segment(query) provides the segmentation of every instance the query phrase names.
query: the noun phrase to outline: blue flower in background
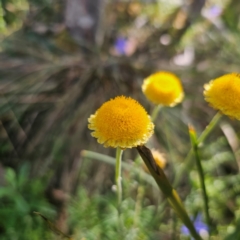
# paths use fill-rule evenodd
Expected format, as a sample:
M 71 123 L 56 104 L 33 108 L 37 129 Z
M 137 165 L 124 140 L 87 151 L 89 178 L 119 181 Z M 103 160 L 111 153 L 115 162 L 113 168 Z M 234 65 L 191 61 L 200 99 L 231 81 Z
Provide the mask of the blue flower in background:
M 114 45 L 114 47 L 116 51 L 119 55 L 125 55 L 126 53 L 126 51 L 127 39 L 123 37 L 118 37 L 115 42 Z
M 193 223 L 195 228 L 199 235 L 201 235 L 203 238 L 203 234 L 206 237 L 210 236 L 208 235 L 209 231 L 209 227 L 202 221 L 202 217 L 201 214 L 198 214 L 196 218 Z M 188 235 L 189 237 L 190 233 L 187 227 L 186 226 L 182 226 L 181 231 L 184 235 Z

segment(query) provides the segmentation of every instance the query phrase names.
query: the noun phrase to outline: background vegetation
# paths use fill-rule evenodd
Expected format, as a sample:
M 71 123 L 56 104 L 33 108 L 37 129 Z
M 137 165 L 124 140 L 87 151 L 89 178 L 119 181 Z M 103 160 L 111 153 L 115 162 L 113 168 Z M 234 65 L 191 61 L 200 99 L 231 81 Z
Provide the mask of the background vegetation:
M 150 74 L 159 70 L 172 71 L 181 78 L 186 95 L 182 105 L 170 109 L 164 108 L 157 120 L 155 134 L 148 145 L 165 153 L 168 164 L 165 172 L 176 187 L 189 213 L 193 217 L 202 212 L 202 200 L 199 181 L 193 159 L 185 171 L 179 173 L 179 167 L 186 164 L 185 158 L 191 146 L 187 127 L 190 122 L 200 134 L 215 114 L 203 99 L 203 84 L 227 72 L 239 72 L 240 57 L 239 40 L 240 20 L 239 16 L 240 2 L 232 0 L 222 0 L 168 1 L 161 0 L 117 1 L 14 0 L 0 0 L 0 7 L 0 168 L 0 239 L 7 240 L 61 239 L 65 237 L 51 230 L 42 218 L 32 212 L 39 212 L 50 220 L 61 231 L 74 239 L 187 239 L 181 229 L 182 225 L 148 175 L 144 172 L 141 161 L 137 160 L 137 150 L 126 150 L 123 157 L 127 167 L 123 169 L 124 209 L 122 218 L 125 228 L 119 232 L 114 187 L 114 160 L 99 157 L 91 158 L 82 150 L 89 150 L 115 157 L 113 149 L 105 149 L 92 138 L 87 127 L 87 118 L 104 102 L 110 98 L 119 95 L 126 95 L 135 98 L 150 112 L 154 108 L 146 100 L 141 91 L 142 80 Z M 225 117 L 200 149 L 210 203 L 210 214 L 215 227 L 212 239 L 240 240 L 240 194 L 239 181 L 240 158 L 239 137 L 240 131 L 239 122 Z

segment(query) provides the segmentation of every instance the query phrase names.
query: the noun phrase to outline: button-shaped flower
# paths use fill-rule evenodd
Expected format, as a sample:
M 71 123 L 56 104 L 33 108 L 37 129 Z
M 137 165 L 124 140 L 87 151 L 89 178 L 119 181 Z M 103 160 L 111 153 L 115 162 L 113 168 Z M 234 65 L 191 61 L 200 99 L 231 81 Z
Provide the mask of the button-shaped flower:
M 179 103 L 183 100 L 184 94 L 182 86 L 180 81 L 178 77 L 175 75 L 169 72 L 158 72 L 156 73 L 151 75 L 145 79 L 142 86 L 142 90 L 145 95 L 148 99 L 150 101 L 154 103 L 154 104 L 172 107 Z
M 236 73 L 231 73 L 222 76 L 216 79 L 211 81 L 207 84 L 204 85 L 204 92 L 205 100 L 214 108 L 218 110 L 222 113 L 230 117 L 240 120 L 240 74 Z
M 110 147 L 131 148 L 146 143 L 153 133 L 154 125 L 152 122 L 150 117 L 142 106 L 135 100 L 129 97 L 119 96 L 106 102 L 97 110 L 95 114 L 90 116 L 88 125 L 89 129 L 93 130 L 92 136 L 97 138 L 98 142 L 106 147 Z
M 159 150 L 152 149 L 151 151 L 154 159 L 156 163 L 159 167 L 163 169 L 164 167 L 165 169 L 166 163 L 167 163 L 165 158 L 163 154 L 158 151 Z
M 156 163 L 160 168 L 164 169 L 167 163 L 167 162 L 163 154 L 157 150 L 155 149 L 151 149 L 152 154 L 154 159 Z M 149 171 L 146 165 L 144 163 L 143 168 L 147 173 L 149 173 Z

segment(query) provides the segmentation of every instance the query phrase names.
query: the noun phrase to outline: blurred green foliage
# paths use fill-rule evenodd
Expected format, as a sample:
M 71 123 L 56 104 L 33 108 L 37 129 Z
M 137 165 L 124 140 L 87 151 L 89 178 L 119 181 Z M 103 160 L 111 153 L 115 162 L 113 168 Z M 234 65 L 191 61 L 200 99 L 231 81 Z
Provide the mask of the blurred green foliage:
M 22 24 L 26 15 L 28 8 L 28 1 L 26 0 L 1 0 L 0 3 L 0 37 L 2 33 L 3 34 L 8 34 L 20 27 L 21 27 Z
M 105 37 L 102 46 L 93 46 L 75 41 L 66 30 L 54 24 L 63 21 L 63 1 L 48 1 L 1 0 L 0 5 L 0 32 L 1 36 L 0 59 L 0 117 L 1 124 L 0 137 L 1 141 L 0 156 L 4 171 L 4 181 L 0 186 L 0 238 L 4 240 L 14 240 L 55 239 L 56 237 L 41 218 L 33 214 L 33 210 L 39 212 L 53 221 L 58 218 L 58 203 L 50 205 L 49 201 L 54 200 L 45 193 L 48 188 L 59 189 L 66 193 L 67 222 L 68 232 L 76 239 L 188 239 L 180 233 L 181 223 L 176 218 L 169 207 L 153 186 L 142 179 L 141 175 L 125 168 L 123 172 L 124 198 L 121 220 L 124 227 L 119 229 L 114 188 L 113 167 L 105 162 L 81 158 L 79 152 L 84 149 L 92 150 L 114 156 L 112 149 L 104 149 L 92 139 L 87 128 L 87 119 L 101 103 L 116 95 L 125 94 L 138 99 L 150 113 L 152 107 L 145 99 L 141 92 L 142 79 L 151 73 L 160 69 L 173 71 L 182 78 L 186 96 L 183 104 L 173 109 L 163 109 L 157 121 L 153 145 L 165 152 L 168 163 L 166 173 L 173 182 L 179 167 L 184 161 L 190 147 L 187 125 L 190 121 L 200 133 L 215 113 L 204 101 L 202 94 L 204 83 L 226 72 L 239 71 L 239 1 L 207 1 L 204 9 L 210 11 L 214 5 L 223 12 L 213 20 L 196 14 L 196 19 L 191 19 L 191 24 L 183 27 L 184 31 L 173 27 L 175 17 L 186 18 L 178 1 L 174 1 L 171 5 L 166 1 L 157 1 L 150 3 L 139 1 L 128 3 L 120 1 L 106 6 L 106 22 Z M 210 214 L 216 227 L 212 240 L 238 240 L 240 232 L 239 224 L 240 214 L 238 148 L 234 151 L 228 137 L 223 133 L 221 125 L 212 134 L 200 150 L 210 202 Z M 177 188 L 191 216 L 196 216 L 201 210 L 203 204 L 198 176 L 192 159 L 192 164 L 177 184 Z M 135 52 L 129 56 L 120 56 L 113 53 L 114 43 L 118 36 L 133 38 L 137 44 Z M 194 50 L 194 60 L 188 65 L 177 65 L 175 60 L 177 56 L 183 56 L 189 46 Z M 224 122 L 231 125 L 238 144 L 240 133 L 239 122 L 224 118 Z M 130 162 L 136 157 L 136 151 L 128 150 L 123 157 L 135 168 L 140 168 L 142 164 Z M 173 41 L 168 45 L 163 45 L 160 40 L 162 36 L 168 36 Z
M 143 204 L 141 198 L 138 206 L 133 198 L 126 198 L 123 202 L 122 207 L 121 224 L 122 228 L 119 229 L 119 222 L 116 206 L 115 194 L 104 196 L 89 196 L 85 189 L 80 189 L 77 197 L 72 202 L 70 205 L 69 215 L 70 214 L 69 224 L 73 230 L 75 239 L 84 239 L 82 238 L 91 239 L 154 239 L 154 232 L 153 230 L 156 225 L 156 221 L 160 219 L 154 217 L 154 214 L 156 214 L 157 210 L 154 206 L 143 206 L 147 203 Z
M 17 174 L 13 169 L 9 168 L 5 168 L 4 181 L 4 185 L 0 189 L 0 238 L 4 240 L 15 239 L 23 240 L 38 239 L 49 239 L 51 235 L 47 230 L 42 221 L 37 218 L 33 213 L 36 209 L 44 213 L 51 217 L 54 217 L 56 213 L 55 212 L 54 207 L 49 204 L 45 196 L 45 185 L 43 179 L 33 179 L 29 182 L 29 167 L 26 163 L 20 169 Z

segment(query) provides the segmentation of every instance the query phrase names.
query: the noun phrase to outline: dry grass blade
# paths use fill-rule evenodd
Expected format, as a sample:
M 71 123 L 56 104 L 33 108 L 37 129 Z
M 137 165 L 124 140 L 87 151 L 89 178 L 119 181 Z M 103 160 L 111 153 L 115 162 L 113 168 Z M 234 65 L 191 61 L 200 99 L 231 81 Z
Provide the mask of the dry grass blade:
M 56 234 L 64 238 L 71 240 L 73 240 L 73 238 L 65 234 L 61 231 L 48 219 L 40 213 L 38 212 L 32 212 L 35 214 L 41 217 L 47 224 L 51 231 L 52 231 Z

